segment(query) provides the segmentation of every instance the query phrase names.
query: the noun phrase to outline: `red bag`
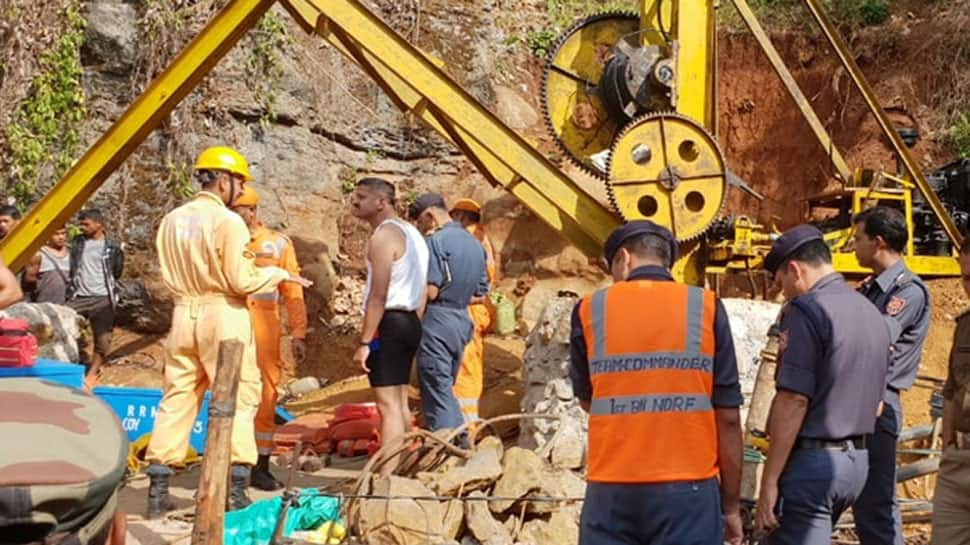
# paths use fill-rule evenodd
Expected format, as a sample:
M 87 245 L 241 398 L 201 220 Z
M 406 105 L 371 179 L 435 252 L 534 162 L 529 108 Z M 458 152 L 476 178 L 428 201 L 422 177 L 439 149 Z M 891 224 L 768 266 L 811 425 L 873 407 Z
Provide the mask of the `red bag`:
M 365 439 L 347 439 L 338 442 L 335 451 L 338 456 L 347 457 L 353 457 L 361 455 L 365 455 L 372 456 L 371 450 L 372 446 L 376 444 L 377 441 Z
M 329 429 L 330 434 L 330 438 L 337 442 L 345 440 L 368 439 L 379 436 L 381 421 L 379 416 L 365 419 L 357 419 L 338 422 L 331 425 Z
M 30 367 L 34 365 L 38 356 L 38 345 L 37 340 L 29 331 L 29 324 L 26 320 L 18 319 L 0 319 L 0 367 Z
M 369 403 L 353 403 L 343 404 L 337 407 L 335 407 L 333 424 L 350 420 L 369 419 L 375 418 L 379 420 L 380 415 L 375 402 Z

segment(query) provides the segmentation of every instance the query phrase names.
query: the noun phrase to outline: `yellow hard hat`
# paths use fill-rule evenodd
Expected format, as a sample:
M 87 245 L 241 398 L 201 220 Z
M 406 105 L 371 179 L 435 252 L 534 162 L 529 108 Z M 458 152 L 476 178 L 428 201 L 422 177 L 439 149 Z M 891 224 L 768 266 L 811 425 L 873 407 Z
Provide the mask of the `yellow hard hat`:
M 239 152 L 231 148 L 223 146 L 209 147 L 199 155 L 196 161 L 195 170 L 217 170 L 226 171 L 241 176 L 247 181 L 251 181 L 252 177 L 249 172 L 247 161 Z
M 250 186 L 246 185 L 243 189 L 242 193 L 238 196 L 232 206 L 245 206 L 256 207 L 259 203 L 259 194 Z
M 461 210 L 477 214 L 481 214 L 481 206 L 475 201 L 471 199 L 467 198 L 463 198 L 455 201 L 451 209 L 451 211 Z

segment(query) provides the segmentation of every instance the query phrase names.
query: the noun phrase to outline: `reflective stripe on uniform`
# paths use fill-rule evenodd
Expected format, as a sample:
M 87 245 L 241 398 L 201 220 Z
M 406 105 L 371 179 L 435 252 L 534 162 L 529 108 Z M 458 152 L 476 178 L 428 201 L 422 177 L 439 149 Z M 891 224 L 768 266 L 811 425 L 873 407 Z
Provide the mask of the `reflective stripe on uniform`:
M 251 294 L 249 297 L 253 300 L 257 301 L 261 301 L 278 302 L 279 298 L 279 295 L 277 291 L 262 293 Z
M 691 355 L 700 355 L 702 321 L 703 313 L 703 289 L 693 286 L 688 288 L 687 301 L 687 319 L 686 332 L 685 353 Z
M 476 398 L 457 398 L 465 422 L 471 422 L 479 420 L 478 410 L 479 400 Z
M 594 343 L 593 348 L 594 352 L 594 361 L 604 358 L 606 337 L 605 330 L 605 315 L 606 295 L 607 289 L 602 289 L 595 292 L 592 297 L 591 307 Z
M 668 282 L 634 280 L 617 284 L 593 293 L 580 304 L 580 316 L 586 341 L 590 377 L 593 388 L 590 406 L 588 466 L 587 477 L 590 482 L 643 483 L 706 479 L 718 474 L 717 430 L 712 403 L 715 347 L 714 326 L 716 300 L 713 293 L 701 288 Z
M 589 415 L 616 415 L 655 412 L 690 412 L 707 411 L 712 409 L 711 401 L 708 396 L 691 394 L 654 394 L 654 395 L 609 397 L 603 398 L 596 398 L 592 400 Z

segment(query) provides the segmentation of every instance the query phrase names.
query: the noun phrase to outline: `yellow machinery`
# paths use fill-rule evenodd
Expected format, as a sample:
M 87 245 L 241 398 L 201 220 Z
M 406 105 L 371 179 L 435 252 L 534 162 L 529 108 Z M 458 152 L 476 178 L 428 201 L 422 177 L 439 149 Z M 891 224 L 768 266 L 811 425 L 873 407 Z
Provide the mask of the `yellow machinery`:
M 594 15 L 573 25 L 560 38 L 548 56 L 543 81 L 543 105 L 547 126 L 568 159 L 592 176 L 604 180 L 611 205 L 624 219 L 647 218 L 670 227 L 694 263 L 681 263 L 681 276 L 693 282 L 701 268 L 715 279 L 720 272 L 757 269 L 774 235 L 747 217 L 721 218 L 721 207 L 730 184 L 752 191 L 729 171 L 716 139 L 713 3 L 709 1 L 644 1 L 641 14 L 613 12 Z M 913 250 L 912 190 L 919 190 L 930 204 L 953 243 L 961 237 L 885 117 L 872 92 L 816 1 L 805 0 L 892 144 L 905 170 L 899 178 L 879 173 L 874 177 L 894 186 L 876 189 L 872 176 L 852 173 L 744 0 L 736 0 L 735 5 L 823 147 L 844 187 L 837 197 L 847 205 L 837 210 L 842 220 L 829 234 L 837 270 L 852 274 L 869 272 L 859 266 L 851 249 L 851 216 L 878 202 L 902 206 L 908 220 L 910 243 L 904 257 L 910 268 L 925 276 L 958 275 L 958 267 L 952 256 L 918 256 Z M 810 201 L 806 215 L 811 217 L 828 203 Z M 698 254 L 696 240 L 702 236 L 705 243 Z
M 716 139 L 715 0 L 643 0 L 639 14 L 607 13 L 581 21 L 568 30 L 551 51 L 543 83 L 543 107 L 552 133 L 570 159 L 605 181 L 613 210 L 593 198 L 537 150 L 472 98 L 423 53 L 399 36 L 357 0 L 279 0 L 305 31 L 317 34 L 361 67 L 403 111 L 424 121 L 465 153 L 492 184 L 506 188 L 538 216 L 589 255 L 598 257 L 607 234 L 623 219 L 648 218 L 670 227 L 682 245 L 682 254 L 674 273 L 690 283 L 703 283 L 705 266 L 713 272 L 754 267 L 772 235 L 743 218 L 734 220 L 721 240 L 708 240 L 730 185 L 745 187 L 728 169 Z M 276 0 L 230 0 L 207 26 L 3 241 L 0 254 L 13 269 L 19 269 L 50 235 L 73 214 L 211 68 L 273 4 Z M 960 244 L 961 236 L 897 136 L 860 72 L 816 0 L 805 1 L 905 166 L 903 180 L 913 183 L 931 207 L 953 244 Z M 848 184 L 851 174 L 847 166 L 744 0 L 732 0 L 829 156 L 838 176 Z M 934 265 L 927 270 L 909 254 L 906 258 L 918 273 L 951 274 L 952 268 Z
M 605 13 L 581 21 L 564 33 L 550 53 L 543 80 L 543 108 L 551 132 L 569 159 L 606 184 L 612 209 L 589 195 L 559 168 L 452 81 L 430 58 L 399 36 L 357 0 L 279 0 L 304 30 L 318 35 L 365 71 L 405 113 L 420 119 L 461 150 L 492 185 L 504 187 L 553 228 L 591 257 L 600 257 L 604 239 L 623 219 L 647 218 L 670 227 L 683 247 L 673 274 L 695 285 L 705 282 L 705 273 L 756 268 L 775 235 L 744 216 L 727 221 L 718 218 L 730 185 L 751 191 L 731 173 L 716 139 L 715 0 L 643 0 L 639 14 Z M 57 227 L 72 217 L 89 197 L 247 31 L 255 25 L 276 0 L 229 0 L 223 9 L 2 242 L 0 254 L 13 269 L 20 269 Z M 851 238 L 850 214 L 879 201 L 896 201 L 911 217 L 914 188 L 932 210 L 954 247 L 961 245 L 962 237 L 890 124 L 858 67 L 820 6 L 822 0 L 803 0 L 895 150 L 902 167 L 900 176 L 880 176 L 888 185 L 865 176 L 854 176 L 744 0 L 731 0 L 759 44 L 830 160 L 844 189 L 811 200 L 810 207 L 834 209 L 843 222 L 828 234 L 840 271 L 861 272 L 846 244 Z M 911 244 L 906 254 L 907 264 L 920 275 L 948 275 L 957 273 L 953 257 L 915 256 Z M 757 496 L 757 460 L 745 474 L 745 498 Z M 757 418 L 748 418 L 748 446 L 757 445 L 765 411 Z M 752 406 L 765 407 L 774 388 L 768 383 L 755 394 Z

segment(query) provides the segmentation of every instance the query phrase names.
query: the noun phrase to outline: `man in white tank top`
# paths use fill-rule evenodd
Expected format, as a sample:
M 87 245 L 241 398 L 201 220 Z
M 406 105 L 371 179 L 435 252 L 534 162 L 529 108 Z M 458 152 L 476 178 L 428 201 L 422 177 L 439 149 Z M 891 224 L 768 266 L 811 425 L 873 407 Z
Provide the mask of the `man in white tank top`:
M 426 281 L 428 272 L 429 252 L 424 239 L 414 226 L 399 219 L 394 208 L 396 188 L 387 181 L 377 178 L 363 178 L 357 184 L 350 198 L 352 215 L 368 222 L 375 229 L 367 248 L 366 260 L 368 273 L 364 299 L 364 318 L 359 346 L 352 360 L 366 373 L 373 388 L 382 420 L 381 439 L 384 445 L 406 433 L 412 426 L 407 394 L 412 362 L 421 340 L 422 333 L 420 316 L 424 310 Z M 396 469 L 396 459 L 384 465 L 382 471 L 385 475 Z

